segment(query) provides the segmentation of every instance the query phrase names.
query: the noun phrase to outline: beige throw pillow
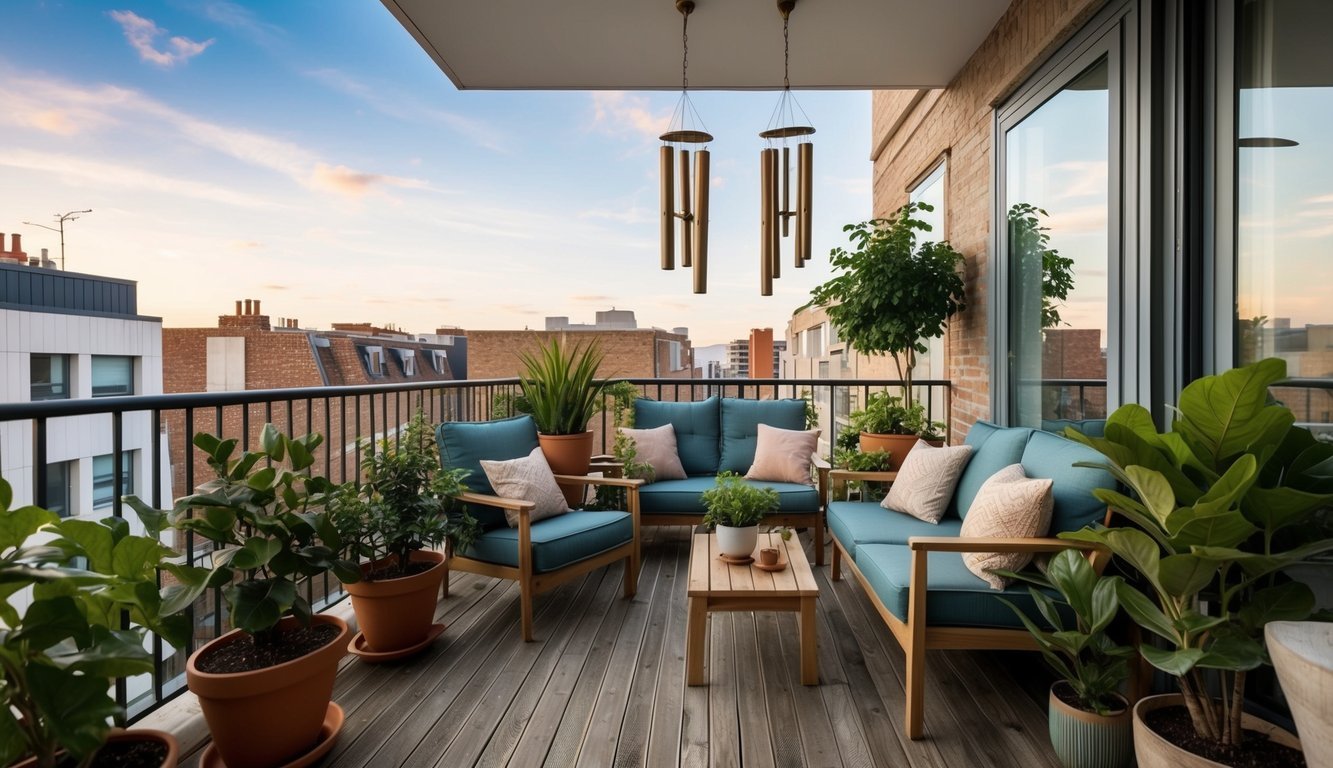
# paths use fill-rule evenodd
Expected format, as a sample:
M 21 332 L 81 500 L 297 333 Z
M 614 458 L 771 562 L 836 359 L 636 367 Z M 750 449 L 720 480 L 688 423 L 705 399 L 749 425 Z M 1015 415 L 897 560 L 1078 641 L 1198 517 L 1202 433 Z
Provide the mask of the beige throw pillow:
M 673 425 L 668 423 L 656 428 L 646 429 L 619 428 L 619 432 L 633 439 L 636 446 L 636 459 L 653 467 L 652 481 L 686 479 L 687 475 L 679 458 L 676 436 Z
M 481 460 L 480 464 L 498 497 L 531 501 L 536 505 L 529 515 L 532 522 L 571 511 L 539 446 L 526 457 L 505 461 L 493 461 Z M 518 513 L 512 510 L 505 510 L 506 519 L 511 528 L 518 526 L 519 518 Z
M 986 480 L 979 490 L 964 520 L 960 533 L 961 537 L 1000 538 L 1028 538 L 1046 535 L 1050 526 L 1053 504 L 1053 481 L 1049 479 L 1028 479 L 1021 464 L 1014 464 L 1002 469 Z M 1032 553 L 999 553 L 969 552 L 962 555 L 968 569 L 996 590 L 1004 590 L 1011 580 L 989 572 L 989 569 L 1022 570 L 1032 559 Z
M 759 424 L 754 461 L 745 477 L 750 480 L 794 483 L 813 485 L 811 473 L 811 458 L 817 447 L 820 430 L 790 430 Z
M 936 447 L 919 439 L 904 460 L 893 483 L 881 504 L 884 508 L 905 513 L 932 524 L 937 524 L 944 515 L 959 478 L 971 455 L 972 447 L 967 445 Z

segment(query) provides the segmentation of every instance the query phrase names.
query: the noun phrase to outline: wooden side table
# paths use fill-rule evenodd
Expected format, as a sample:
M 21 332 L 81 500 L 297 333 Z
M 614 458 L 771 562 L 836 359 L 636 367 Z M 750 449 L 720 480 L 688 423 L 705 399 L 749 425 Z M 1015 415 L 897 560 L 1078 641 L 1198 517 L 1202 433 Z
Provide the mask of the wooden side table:
M 799 613 L 801 657 L 801 684 L 818 685 L 818 671 L 816 625 L 816 602 L 819 592 L 811 567 L 797 538 L 785 541 L 776 533 L 760 534 L 755 556 L 757 562 L 759 548 L 771 546 L 780 549 L 780 558 L 789 564 L 785 570 L 770 573 L 750 565 L 729 565 L 718 558 L 716 534 L 695 533 L 693 537 L 689 568 L 686 667 L 688 685 L 706 685 L 704 673 L 704 651 L 708 612 L 721 611 L 786 611 Z

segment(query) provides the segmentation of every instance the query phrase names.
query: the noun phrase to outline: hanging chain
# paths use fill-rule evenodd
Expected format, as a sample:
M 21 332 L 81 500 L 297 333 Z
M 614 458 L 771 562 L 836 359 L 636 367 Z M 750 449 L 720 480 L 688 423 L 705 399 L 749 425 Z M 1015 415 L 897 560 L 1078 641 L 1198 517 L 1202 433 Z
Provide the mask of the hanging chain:
M 682 13 L 683 20 L 682 43 L 683 52 L 682 63 L 682 91 L 688 90 L 688 78 L 687 74 L 688 62 L 688 26 L 689 12 Z
M 784 46 L 784 90 L 790 90 L 790 86 L 788 74 L 789 66 L 789 17 L 784 13 L 783 18 Z

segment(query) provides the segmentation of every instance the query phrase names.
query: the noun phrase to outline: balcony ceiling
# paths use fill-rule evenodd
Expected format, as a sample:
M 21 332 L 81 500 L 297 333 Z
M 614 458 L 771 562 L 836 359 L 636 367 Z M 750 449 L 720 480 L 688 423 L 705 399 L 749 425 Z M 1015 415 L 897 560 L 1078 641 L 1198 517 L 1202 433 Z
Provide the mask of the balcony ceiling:
M 381 0 L 459 89 L 675 90 L 681 86 L 681 17 L 671 0 L 565 0 L 561 3 L 526 0 Z M 797 88 L 849 89 L 943 87 L 955 76 L 1010 4 L 1008 0 L 800 0 L 791 17 L 791 82 Z M 697 0 L 689 25 L 689 76 L 691 89 L 766 89 L 782 87 L 782 30 L 775 0 Z

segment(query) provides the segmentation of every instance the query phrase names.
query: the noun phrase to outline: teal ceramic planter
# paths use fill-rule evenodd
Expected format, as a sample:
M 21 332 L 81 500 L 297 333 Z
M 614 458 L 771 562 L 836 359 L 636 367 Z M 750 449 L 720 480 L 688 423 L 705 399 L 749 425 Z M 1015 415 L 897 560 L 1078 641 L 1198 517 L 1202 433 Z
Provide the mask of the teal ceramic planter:
M 1132 715 L 1127 703 L 1114 715 L 1102 716 L 1066 705 L 1056 694 L 1053 685 L 1048 704 L 1050 737 L 1053 748 L 1061 764 L 1067 768 L 1131 768 L 1134 764 L 1134 737 Z M 1064 685 L 1063 680 L 1054 685 Z

